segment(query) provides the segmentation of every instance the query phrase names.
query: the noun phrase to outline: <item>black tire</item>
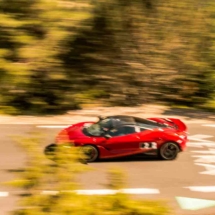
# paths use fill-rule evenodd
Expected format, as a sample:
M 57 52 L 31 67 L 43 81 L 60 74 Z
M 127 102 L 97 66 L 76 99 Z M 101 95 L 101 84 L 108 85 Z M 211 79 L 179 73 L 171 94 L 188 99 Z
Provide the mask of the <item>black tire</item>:
M 84 155 L 84 160 L 87 162 L 93 162 L 97 160 L 98 160 L 99 156 L 99 152 L 97 148 L 95 146 L 91 145 L 85 145 L 81 147 L 81 150 Z
M 178 143 L 170 142 L 166 142 L 168 143 L 164 143 L 159 150 L 159 153 L 158 154 L 160 159 L 165 160 L 175 160 L 177 157 L 180 150 L 178 145 L 176 144 Z
M 44 150 L 44 154 L 45 154 L 47 158 L 57 163 L 59 161 L 59 157 L 58 159 L 56 155 L 57 151 L 57 150 L 59 146 L 55 144 L 51 144 L 47 146 L 46 146 Z M 80 159 L 80 162 L 84 164 L 87 164 L 87 161 L 82 159 Z M 68 147 L 70 146 L 66 145 L 64 146 Z
M 52 160 L 55 160 L 55 154 L 57 149 L 57 145 L 55 144 L 51 144 L 47 146 L 46 145 L 44 152 L 44 153 L 46 156 L 48 158 Z

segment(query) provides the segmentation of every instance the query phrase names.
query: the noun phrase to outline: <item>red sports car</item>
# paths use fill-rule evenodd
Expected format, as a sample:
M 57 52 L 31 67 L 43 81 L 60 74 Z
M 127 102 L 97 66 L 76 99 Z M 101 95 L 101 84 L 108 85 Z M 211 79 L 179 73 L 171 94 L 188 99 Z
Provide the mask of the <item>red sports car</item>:
M 101 159 L 115 158 L 132 155 L 156 152 L 160 159 L 167 160 L 174 160 L 181 151 L 185 150 L 187 139 L 187 127 L 181 120 L 173 118 L 147 118 L 145 119 L 131 116 L 121 115 L 116 115 L 115 116 L 101 117 L 100 116 L 98 122 L 81 122 L 70 126 L 62 130 L 57 136 L 54 144 L 47 145 L 45 149 L 45 154 L 48 155 L 54 151 L 59 144 L 70 143 L 81 148 L 86 155 L 87 159 L 87 162 L 92 162 Z

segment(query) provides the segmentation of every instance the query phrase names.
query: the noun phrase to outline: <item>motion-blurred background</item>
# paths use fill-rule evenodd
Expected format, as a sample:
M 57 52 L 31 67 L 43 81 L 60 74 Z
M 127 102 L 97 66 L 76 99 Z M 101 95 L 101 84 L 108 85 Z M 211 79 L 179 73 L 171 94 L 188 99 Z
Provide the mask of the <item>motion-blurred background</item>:
M 59 113 L 67 110 L 78 109 L 88 105 L 110 106 L 114 105 L 133 106 L 148 103 L 162 103 L 201 108 L 215 108 L 215 14 L 215 0 L 209 0 L 119 0 L 6 0 L 0 0 L 0 112 L 12 114 Z

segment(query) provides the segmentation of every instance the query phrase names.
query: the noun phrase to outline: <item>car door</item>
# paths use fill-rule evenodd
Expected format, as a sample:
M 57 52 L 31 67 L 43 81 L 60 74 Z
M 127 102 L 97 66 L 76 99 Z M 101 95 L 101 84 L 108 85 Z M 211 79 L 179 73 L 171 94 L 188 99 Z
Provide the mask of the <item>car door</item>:
M 122 156 L 125 155 L 133 154 L 133 153 L 139 146 L 140 139 L 138 135 L 139 131 L 137 126 L 131 125 L 125 125 L 127 126 L 123 126 L 117 131 L 116 135 L 112 134 L 110 138 L 106 140 L 105 147 L 114 155 Z
M 159 130 L 149 129 L 148 128 L 144 129 L 141 128 L 141 132 L 139 134 L 140 141 L 139 143 L 139 147 L 143 153 L 144 152 L 145 152 L 153 150 L 157 150 L 158 146 L 156 145 L 161 141 L 162 141 L 161 135 Z

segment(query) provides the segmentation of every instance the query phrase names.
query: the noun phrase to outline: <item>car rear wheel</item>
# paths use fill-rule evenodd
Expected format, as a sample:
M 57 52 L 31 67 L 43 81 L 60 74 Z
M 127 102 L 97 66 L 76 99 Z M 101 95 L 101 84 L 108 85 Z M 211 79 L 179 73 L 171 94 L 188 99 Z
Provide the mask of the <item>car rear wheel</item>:
M 84 145 L 86 146 L 82 146 L 81 148 L 85 158 L 84 159 L 88 162 L 93 162 L 97 160 L 99 156 L 99 152 L 97 148 L 95 146 L 91 145 Z
M 159 150 L 159 157 L 163 160 L 172 160 L 176 159 L 178 154 L 180 150 L 178 145 L 176 143 L 172 142 L 168 142 L 164 144 L 163 144 Z

